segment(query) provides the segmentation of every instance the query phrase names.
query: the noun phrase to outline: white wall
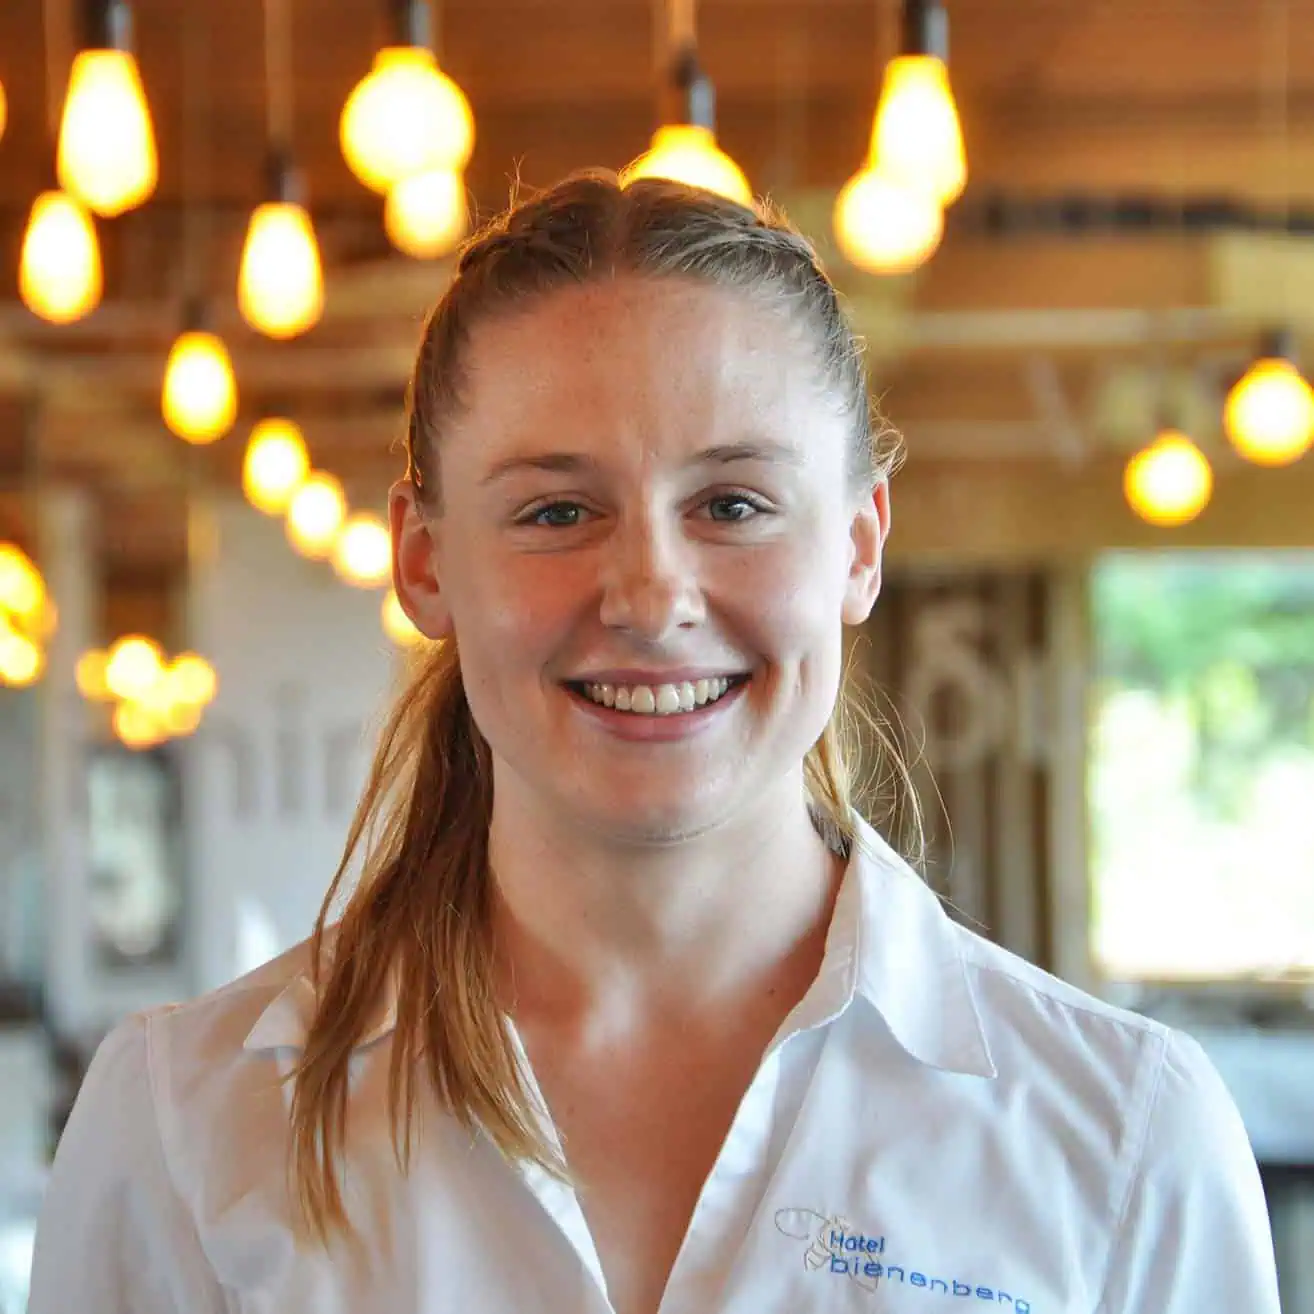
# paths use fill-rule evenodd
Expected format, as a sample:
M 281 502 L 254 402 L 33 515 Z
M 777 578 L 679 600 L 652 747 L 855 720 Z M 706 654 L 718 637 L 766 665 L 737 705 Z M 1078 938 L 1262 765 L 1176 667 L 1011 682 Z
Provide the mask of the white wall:
M 200 992 L 221 984 L 306 937 L 334 871 L 393 684 L 397 658 L 380 625 L 381 592 L 343 585 L 328 565 L 297 557 L 284 538 L 282 526 L 233 497 L 210 504 L 204 558 L 195 567 L 188 608 L 189 643 L 215 664 L 220 689 L 198 733 L 188 743 L 183 757 L 194 986 Z
M 40 915 L 41 875 L 40 849 L 41 837 L 37 817 L 38 793 L 33 767 L 38 755 L 38 704 L 35 690 L 0 687 L 0 977 L 35 984 L 41 982 L 43 963 Z

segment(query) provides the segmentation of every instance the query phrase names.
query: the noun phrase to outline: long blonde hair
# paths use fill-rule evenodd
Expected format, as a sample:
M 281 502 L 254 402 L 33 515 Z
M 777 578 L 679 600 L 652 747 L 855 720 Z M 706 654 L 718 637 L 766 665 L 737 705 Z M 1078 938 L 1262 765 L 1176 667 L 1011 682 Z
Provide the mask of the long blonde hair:
M 495 994 L 487 853 L 493 787 L 490 752 L 470 713 L 455 643 L 429 645 L 386 724 L 339 866 L 316 923 L 311 951 L 317 1006 L 294 1077 L 290 1171 L 304 1221 L 319 1240 L 349 1226 L 337 1172 L 348 1126 L 348 1058 L 396 980 L 396 1013 L 390 1060 L 389 1113 L 399 1169 L 408 1171 L 419 1084 L 425 1081 L 445 1108 L 472 1134 L 477 1127 L 512 1161 L 532 1161 L 564 1181 L 570 1174 L 539 1128 Z M 869 486 L 890 476 L 899 453 L 897 436 L 875 423 L 860 346 L 812 249 L 783 216 L 765 204 L 749 208 L 676 184 L 589 172 L 514 206 L 471 240 L 459 258 L 453 280 L 425 324 L 408 398 L 408 473 L 420 497 L 440 512 L 437 444 L 444 420 L 461 406 L 465 347 L 476 320 L 512 310 L 551 290 L 617 272 L 690 279 L 739 291 L 787 314 L 816 352 L 831 393 L 851 420 L 851 478 Z M 855 711 L 847 679 L 829 722 L 804 763 L 809 800 L 819 826 L 839 848 L 854 842 Z M 881 751 L 877 774 L 911 813 L 914 838 L 921 833 L 916 803 L 898 754 L 879 722 L 866 716 Z M 337 924 L 331 924 L 336 896 L 363 845 L 361 874 Z

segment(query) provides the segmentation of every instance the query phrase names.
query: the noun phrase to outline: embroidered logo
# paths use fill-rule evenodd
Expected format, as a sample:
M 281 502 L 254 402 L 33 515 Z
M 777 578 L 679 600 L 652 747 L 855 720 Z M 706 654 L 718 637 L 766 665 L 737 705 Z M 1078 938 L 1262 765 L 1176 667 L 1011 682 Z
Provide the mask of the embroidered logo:
M 855 1230 L 847 1218 L 806 1208 L 777 1209 L 773 1220 L 780 1234 L 805 1244 L 802 1258 L 808 1272 L 821 1272 L 848 1280 L 872 1294 L 884 1280 L 887 1286 L 905 1285 L 926 1296 L 936 1295 L 968 1301 L 977 1309 L 986 1303 L 1012 1310 L 1016 1314 L 1034 1314 L 1030 1301 L 994 1287 L 953 1277 L 930 1276 L 923 1268 L 887 1259 L 887 1236 Z

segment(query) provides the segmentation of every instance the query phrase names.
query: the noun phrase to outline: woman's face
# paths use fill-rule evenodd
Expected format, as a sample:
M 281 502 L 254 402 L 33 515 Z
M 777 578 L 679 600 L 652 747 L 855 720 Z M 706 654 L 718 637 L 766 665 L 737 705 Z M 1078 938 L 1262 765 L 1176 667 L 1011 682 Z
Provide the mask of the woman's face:
M 466 401 L 439 444 L 442 514 L 416 506 L 407 484 L 393 490 L 397 591 L 416 626 L 432 637 L 455 635 L 472 713 L 494 754 L 496 807 L 528 811 L 623 841 L 666 842 L 799 805 L 803 758 L 826 724 L 841 678 L 841 627 L 864 621 L 878 591 L 880 554 L 888 522 L 885 486 L 855 494 L 847 476 L 847 421 L 806 346 L 782 317 L 735 293 L 679 280 L 622 276 L 552 293 L 514 314 L 478 324 L 468 345 Z

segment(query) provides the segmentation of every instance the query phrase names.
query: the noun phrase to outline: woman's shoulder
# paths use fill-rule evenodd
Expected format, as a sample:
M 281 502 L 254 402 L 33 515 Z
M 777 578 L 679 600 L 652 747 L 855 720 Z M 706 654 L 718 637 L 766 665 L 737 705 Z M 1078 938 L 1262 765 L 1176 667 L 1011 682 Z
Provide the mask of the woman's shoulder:
M 252 1035 L 272 1009 L 310 992 L 311 945 L 308 939 L 244 975 L 220 987 L 190 999 L 145 1010 L 121 1023 L 119 1029 L 143 1028 L 153 1066 L 158 1077 L 171 1078 L 240 1063 Z
M 991 1052 L 1002 1075 L 1024 1081 L 1032 1088 L 1047 1087 L 1059 1101 L 1105 1109 L 1120 1122 L 1131 1139 L 1145 1138 L 1149 1127 L 1165 1119 L 1179 1129 L 1189 1126 L 1195 1136 L 1210 1128 L 1237 1145 L 1245 1140 L 1238 1112 L 1209 1055 L 1190 1033 L 1115 1004 L 1058 977 L 962 926 L 957 927 L 962 957 L 971 978 L 974 999 Z M 1157 1140 L 1158 1151 L 1169 1149 L 1167 1138 Z M 1184 1156 L 1191 1153 L 1189 1144 L 1181 1145 Z

